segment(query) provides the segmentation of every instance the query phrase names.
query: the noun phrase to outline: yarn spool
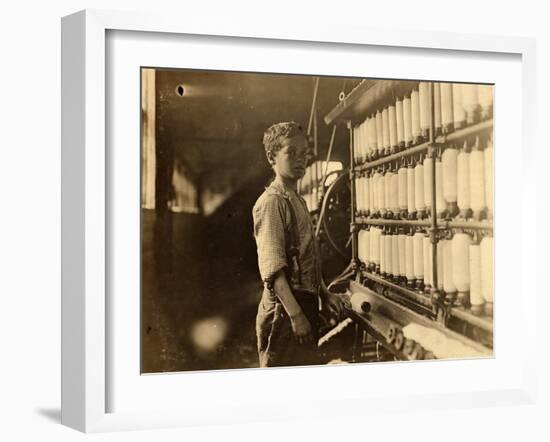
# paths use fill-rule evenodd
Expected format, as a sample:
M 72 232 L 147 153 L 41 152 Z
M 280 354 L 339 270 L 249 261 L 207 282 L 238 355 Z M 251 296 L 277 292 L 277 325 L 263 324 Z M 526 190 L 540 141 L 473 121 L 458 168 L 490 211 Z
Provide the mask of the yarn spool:
M 450 305 L 454 304 L 454 300 L 456 299 L 456 286 L 454 285 L 453 272 L 453 263 L 452 244 L 452 240 L 444 240 L 444 245 L 443 249 L 444 253 L 444 272 L 443 276 L 444 284 L 443 289 L 446 295 L 446 303 Z
M 485 301 L 482 295 L 481 271 L 481 257 L 480 246 L 473 244 L 469 246 L 469 262 L 470 284 L 470 300 L 472 313 L 476 315 L 481 315 L 484 310 L 484 305 Z
M 394 213 L 391 208 L 392 206 L 392 192 L 393 176 L 395 175 L 392 171 L 388 171 L 385 175 L 385 199 L 387 216 L 388 218 L 392 218 Z
M 392 105 L 388 107 L 388 113 L 389 135 L 389 139 L 390 149 L 391 153 L 396 153 L 398 146 L 397 127 L 397 123 L 396 110 L 395 106 Z
M 386 182 L 385 175 L 381 175 L 379 179 L 379 199 L 380 213 L 382 217 L 385 217 L 387 211 L 386 208 L 387 207 L 386 202 L 386 195 L 385 184 Z
M 355 197 L 356 211 L 359 213 L 361 210 L 361 193 L 360 178 L 356 177 L 354 181 L 355 183 L 355 190 L 356 188 Z
M 358 127 L 354 127 L 352 131 L 353 135 L 353 141 L 354 153 L 353 158 L 354 156 L 354 161 L 356 164 L 359 163 L 359 159 L 358 138 Z
M 485 193 L 484 166 L 484 154 L 481 150 L 475 149 L 470 153 L 470 201 L 474 219 L 478 221 L 482 218 L 486 208 Z
M 424 286 L 424 236 L 421 232 L 416 232 L 413 237 L 413 263 L 416 288 L 419 290 L 423 290 Z
M 480 242 L 481 272 L 481 278 L 482 296 L 485 301 L 485 314 L 491 316 L 493 315 L 493 237 L 484 237 Z
M 398 217 L 400 210 L 399 201 L 398 196 L 399 198 L 399 180 L 398 173 L 392 173 L 391 180 L 390 185 L 391 183 L 390 202 L 390 208 L 396 218 Z
M 442 159 L 443 194 L 447 207 L 447 212 L 453 217 L 458 214 L 457 197 L 457 160 L 458 152 L 455 148 L 449 147 L 443 152 Z
M 398 148 L 402 149 L 405 145 L 404 121 L 403 110 L 403 102 L 397 98 L 395 107 L 396 111 L 396 124 L 397 138 Z
M 363 209 L 367 217 L 370 214 L 369 209 L 369 193 L 368 182 L 368 178 L 365 174 L 362 179 L 363 195 L 364 200 L 363 203 Z
M 376 123 L 376 120 L 375 115 L 371 115 L 368 126 L 369 153 L 370 158 L 372 158 L 376 155 L 377 149 Z
M 398 203 L 400 212 L 403 219 L 406 215 L 408 206 L 407 181 L 407 167 L 401 167 L 398 171 Z
M 403 113 L 404 135 L 405 143 L 406 147 L 410 147 L 413 143 L 412 128 L 412 119 L 411 100 L 409 97 L 405 97 L 403 101 Z
M 436 203 L 437 217 L 444 218 L 446 213 L 446 203 L 443 194 L 443 167 L 441 159 L 438 156 L 435 161 L 436 185 L 435 189 L 436 197 Z
M 375 213 L 374 204 L 374 195 L 373 188 L 374 186 L 373 181 L 374 181 L 372 175 L 371 175 L 367 177 L 368 189 L 368 209 L 369 213 L 371 216 Z
M 431 213 L 432 197 L 432 192 L 433 184 L 432 186 L 433 170 L 433 162 L 432 158 L 426 157 L 423 163 L 423 178 L 424 202 L 426 210 L 426 213 Z
M 414 241 L 412 235 L 406 235 L 405 242 L 405 275 L 407 280 L 407 284 L 409 288 L 413 289 L 415 284 L 414 263 Z
M 414 219 L 416 214 L 415 213 L 415 172 L 413 167 L 410 164 L 407 169 L 407 201 L 408 219 Z
M 454 123 L 453 110 L 452 87 L 451 83 L 440 83 L 441 112 L 441 121 L 442 131 L 445 135 L 453 131 L 453 121 Z
M 435 136 L 439 136 L 442 132 L 441 109 L 440 83 L 433 83 L 434 103 L 434 114 Z
M 431 118 L 429 94 L 429 84 L 426 82 L 419 82 L 419 102 L 420 116 L 419 121 L 421 133 L 421 138 L 423 142 L 429 138 L 429 133 L 431 122 Z
M 458 302 L 465 307 L 469 309 L 470 303 L 469 295 L 470 287 L 470 272 L 469 267 L 470 261 L 469 254 L 469 250 L 471 243 L 471 239 L 469 235 L 465 233 L 455 233 L 451 242 L 452 256 L 452 268 L 453 282 L 458 292 Z
M 411 94 L 411 125 L 413 141 L 413 144 L 417 144 L 421 142 L 422 138 L 421 128 L 420 121 L 420 103 L 419 94 L 418 90 L 413 90 Z
M 462 84 L 461 93 L 462 91 L 462 97 L 463 107 L 466 113 L 466 124 L 471 125 L 476 122 L 476 115 L 478 110 L 479 104 L 477 85 L 473 84 Z
M 371 258 L 374 263 L 374 269 L 376 273 L 380 273 L 380 241 L 381 233 L 380 229 L 376 228 L 372 228 L 371 233 L 372 248 L 371 249 Z
M 373 199 L 374 213 L 378 215 L 380 214 L 379 190 L 379 184 L 380 176 L 381 176 L 379 172 L 375 172 L 372 176 L 373 195 Z
M 390 146 L 389 127 L 388 108 L 384 108 L 382 112 L 382 124 L 383 142 L 384 154 L 386 155 L 390 153 Z
M 470 185 L 471 181 L 470 176 L 470 154 L 464 150 L 461 150 L 458 155 L 457 160 L 457 204 L 460 211 L 460 216 L 466 220 L 471 215 L 471 197 L 470 199 L 471 192 Z
M 493 111 L 493 85 L 477 85 L 478 99 L 481 109 L 481 119 L 487 119 L 492 117 Z
M 377 144 L 377 152 L 378 156 L 382 156 L 384 153 L 383 129 L 382 118 L 382 114 L 379 110 L 376 114 L 375 120 L 376 124 Z
M 385 239 L 386 235 L 382 230 L 381 234 L 380 239 L 380 274 L 383 276 L 387 275 L 386 274 L 387 267 L 386 258 L 386 244 Z
M 360 230 L 357 235 L 358 249 L 357 253 L 359 261 L 364 264 L 365 263 L 364 254 L 365 256 L 364 249 L 364 236 L 365 232 L 362 230 Z
M 368 143 L 367 134 L 367 120 L 365 120 L 360 126 L 360 146 L 361 160 L 362 162 L 366 161 L 367 157 L 367 151 L 368 151 L 367 147 Z
M 433 256 L 431 243 L 430 236 L 427 234 L 423 236 L 423 243 L 424 275 L 424 281 L 425 293 L 429 294 L 431 289 L 433 285 L 433 267 L 432 256 Z
M 463 106 L 462 93 L 462 84 L 458 83 L 452 83 L 453 108 L 453 115 L 454 129 L 456 130 L 460 129 L 464 127 L 466 123 L 466 113 Z
M 493 145 L 491 140 L 489 140 L 486 148 L 484 151 L 484 173 L 485 195 L 485 201 L 487 208 L 487 215 L 490 220 L 493 216 Z
M 414 169 L 414 180 L 415 206 L 416 214 L 418 219 L 424 219 L 426 210 L 425 204 L 424 185 L 424 171 L 423 164 L 419 162 Z
M 392 235 L 390 234 L 386 234 L 385 237 L 385 255 L 386 273 L 386 277 L 390 280 L 393 276 L 393 260 L 392 251 L 393 253 L 392 244 Z
M 406 283 L 407 280 L 406 275 L 406 235 L 401 233 L 398 236 L 398 246 L 399 268 L 399 278 L 402 283 Z
M 392 236 L 391 234 L 392 254 L 392 269 L 393 279 L 396 283 L 397 282 L 399 278 L 399 239 L 397 234 L 393 234 Z
M 445 244 L 443 240 L 437 243 L 437 266 L 438 290 L 444 291 L 444 282 L 445 268 L 444 264 L 445 258 L 444 260 L 445 254 Z

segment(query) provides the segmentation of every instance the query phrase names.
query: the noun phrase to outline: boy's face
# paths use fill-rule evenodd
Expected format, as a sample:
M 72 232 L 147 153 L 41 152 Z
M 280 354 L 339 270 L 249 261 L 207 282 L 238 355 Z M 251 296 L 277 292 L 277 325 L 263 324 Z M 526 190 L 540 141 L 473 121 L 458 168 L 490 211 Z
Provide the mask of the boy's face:
M 297 180 L 304 176 L 308 151 L 306 139 L 303 135 L 297 135 L 290 138 L 285 138 L 281 143 L 281 149 L 277 152 L 273 158 L 272 165 L 276 174 L 286 179 Z

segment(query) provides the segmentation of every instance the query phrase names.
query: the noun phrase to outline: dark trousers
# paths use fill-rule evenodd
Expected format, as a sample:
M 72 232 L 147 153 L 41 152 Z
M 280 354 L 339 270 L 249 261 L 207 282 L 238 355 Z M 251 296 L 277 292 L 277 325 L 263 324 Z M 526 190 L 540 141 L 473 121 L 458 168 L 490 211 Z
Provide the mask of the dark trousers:
M 305 344 L 300 344 L 294 335 L 290 320 L 283 306 L 275 294 L 264 288 L 256 319 L 256 330 L 260 367 L 308 365 L 314 365 L 319 363 L 318 352 L 318 334 L 319 322 L 318 297 L 314 294 L 296 291 L 294 295 L 311 325 L 313 338 L 312 342 Z

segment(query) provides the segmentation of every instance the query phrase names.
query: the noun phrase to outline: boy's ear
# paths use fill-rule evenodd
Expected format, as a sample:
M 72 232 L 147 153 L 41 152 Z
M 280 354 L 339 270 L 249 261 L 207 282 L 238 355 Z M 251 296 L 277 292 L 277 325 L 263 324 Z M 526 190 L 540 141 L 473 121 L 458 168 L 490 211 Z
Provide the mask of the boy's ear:
M 267 154 L 267 158 L 270 165 L 274 165 L 275 163 L 275 156 L 272 151 L 268 151 Z

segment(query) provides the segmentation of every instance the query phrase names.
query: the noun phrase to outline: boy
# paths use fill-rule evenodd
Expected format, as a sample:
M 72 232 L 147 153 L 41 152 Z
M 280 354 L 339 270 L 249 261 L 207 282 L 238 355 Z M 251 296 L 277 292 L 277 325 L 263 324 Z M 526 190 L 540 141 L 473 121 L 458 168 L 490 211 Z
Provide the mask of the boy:
M 260 367 L 317 364 L 318 318 L 319 295 L 325 308 L 334 314 L 340 315 L 342 307 L 339 297 L 327 291 L 322 282 L 313 225 L 305 202 L 296 192 L 297 182 L 305 173 L 307 149 L 307 139 L 301 128 L 296 122 L 285 122 L 272 125 L 265 132 L 263 142 L 267 158 L 275 174 L 275 178 L 258 199 L 253 207 L 254 233 L 257 245 L 259 270 L 264 286 L 256 320 L 256 327 Z

